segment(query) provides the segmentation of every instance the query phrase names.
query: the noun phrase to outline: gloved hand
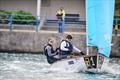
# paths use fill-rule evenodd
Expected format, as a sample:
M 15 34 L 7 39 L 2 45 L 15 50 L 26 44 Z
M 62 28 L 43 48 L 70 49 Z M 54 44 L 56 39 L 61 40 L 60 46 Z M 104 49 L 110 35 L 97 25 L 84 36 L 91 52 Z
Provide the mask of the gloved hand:
M 57 52 L 60 52 L 60 49 L 58 48 L 57 47 L 55 51 Z
M 56 48 L 55 53 L 56 51 L 56 55 L 60 54 L 60 49 L 58 48 Z
M 84 55 L 86 54 L 81 51 L 80 54 Z

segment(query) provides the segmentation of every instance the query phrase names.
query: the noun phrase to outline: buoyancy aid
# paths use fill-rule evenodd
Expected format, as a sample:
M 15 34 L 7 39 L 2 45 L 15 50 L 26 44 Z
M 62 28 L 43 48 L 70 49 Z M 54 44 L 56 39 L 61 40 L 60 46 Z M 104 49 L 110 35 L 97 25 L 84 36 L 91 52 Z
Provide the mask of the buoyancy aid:
M 71 44 L 72 43 L 66 40 L 62 40 L 61 43 L 64 41 L 66 42 L 66 44 L 65 48 L 69 49 L 67 50 L 69 51 L 65 51 L 60 49 L 60 51 L 62 55 L 66 55 L 70 54 L 73 50 L 73 45 Z M 60 46 L 61 46 L 61 45 L 60 44 Z
M 48 53 L 47 48 L 46 50 L 47 46 L 50 46 L 51 48 L 51 54 L 53 54 L 55 52 L 52 45 L 48 44 L 44 47 L 44 54 L 46 55 L 48 63 L 51 64 L 55 62 L 56 61 L 57 61 L 56 57 L 55 59 L 54 56 L 50 56 Z
M 54 53 L 55 52 L 52 45 L 48 44 L 44 47 L 44 54 L 48 57 L 52 57 L 49 55 L 48 54 L 46 47 L 49 46 L 51 47 L 51 53 Z

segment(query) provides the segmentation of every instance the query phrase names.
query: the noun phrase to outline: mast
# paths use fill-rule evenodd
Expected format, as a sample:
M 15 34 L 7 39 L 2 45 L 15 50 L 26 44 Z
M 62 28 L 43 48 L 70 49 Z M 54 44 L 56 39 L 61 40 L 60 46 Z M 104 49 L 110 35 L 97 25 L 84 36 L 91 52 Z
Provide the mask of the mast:
M 86 48 L 87 46 L 86 51 L 88 56 L 89 55 L 89 51 L 88 42 L 88 36 L 87 38 L 88 32 L 88 15 L 87 17 L 88 12 L 87 5 L 88 7 L 87 2 L 87 0 L 85 0 L 86 10 Z

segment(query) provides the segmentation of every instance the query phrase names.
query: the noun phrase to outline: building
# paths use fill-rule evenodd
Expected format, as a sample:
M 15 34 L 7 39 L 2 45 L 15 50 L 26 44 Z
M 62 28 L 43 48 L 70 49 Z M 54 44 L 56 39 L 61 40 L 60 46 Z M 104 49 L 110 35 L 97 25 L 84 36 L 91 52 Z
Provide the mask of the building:
M 50 18 L 55 18 L 56 16 L 56 11 L 61 7 L 63 7 L 65 9 L 66 13 L 71 14 L 79 14 L 81 19 L 85 20 L 85 0 L 0 0 L 0 9 L 5 10 L 22 10 L 29 11 L 34 15 L 42 16 L 46 16 Z
M 116 16 L 120 16 L 120 0 L 116 0 L 115 3 L 116 4 L 115 7 L 115 14 Z

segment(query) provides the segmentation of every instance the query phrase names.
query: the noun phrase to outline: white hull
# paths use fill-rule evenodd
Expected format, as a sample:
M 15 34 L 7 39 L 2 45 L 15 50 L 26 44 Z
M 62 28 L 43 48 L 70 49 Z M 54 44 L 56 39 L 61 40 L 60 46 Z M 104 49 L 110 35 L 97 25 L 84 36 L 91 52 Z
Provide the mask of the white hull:
M 51 70 L 56 70 L 60 71 L 64 72 L 62 71 L 69 72 L 87 72 L 85 71 L 90 72 L 91 72 L 95 73 L 101 71 L 101 68 L 104 68 L 102 67 L 103 65 L 106 66 L 107 64 L 105 58 L 103 63 L 102 61 L 103 64 L 99 63 L 98 60 L 99 62 L 98 57 L 100 55 L 98 55 L 96 60 L 98 61 L 96 61 L 97 67 L 95 68 L 88 68 L 86 63 L 85 60 L 85 56 L 81 57 L 66 59 L 64 59 L 56 62 L 51 65 Z
M 85 65 L 84 58 L 82 57 L 78 58 L 66 59 L 58 61 L 53 64 L 52 63 L 51 69 L 54 70 L 60 70 L 70 72 L 77 72 L 87 70 L 86 63 Z

